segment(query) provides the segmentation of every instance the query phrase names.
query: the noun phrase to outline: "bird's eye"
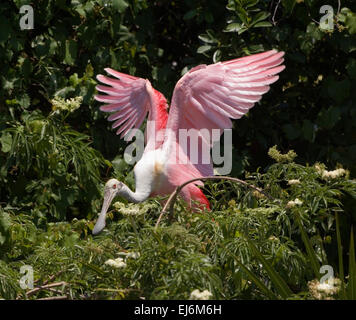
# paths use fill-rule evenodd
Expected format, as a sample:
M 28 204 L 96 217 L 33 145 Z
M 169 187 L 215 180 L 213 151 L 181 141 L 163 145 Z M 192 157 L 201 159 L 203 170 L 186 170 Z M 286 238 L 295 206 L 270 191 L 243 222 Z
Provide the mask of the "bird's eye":
M 117 187 L 117 185 L 115 184 L 111 187 L 114 189 L 118 188 Z

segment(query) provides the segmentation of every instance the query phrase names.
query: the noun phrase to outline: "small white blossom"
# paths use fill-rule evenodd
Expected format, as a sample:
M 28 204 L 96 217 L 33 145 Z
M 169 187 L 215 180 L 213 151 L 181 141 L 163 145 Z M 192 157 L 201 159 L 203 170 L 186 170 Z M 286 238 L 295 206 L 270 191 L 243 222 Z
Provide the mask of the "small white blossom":
M 205 290 L 201 292 L 197 289 L 193 291 L 192 291 L 190 295 L 190 300 L 208 300 L 212 297 L 212 293 L 210 291 L 206 290 Z
M 133 203 L 125 204 L 121 202 L 115 202 L 113 205 L 116 210 L 117 210 L 124 215 L 133 215 L 131 216 L 137 215 L 141 215 L 147 212 L 152 208 L 154 207 L 154 205 L 150 203 L 138 204 Z
M 302 205 L 303 202 L 297 198 L 293 201 L 289 201 L 286 206 L 287 208 L 291 208 L 297 205 L 300 206 L 298 205 Z
M 342 176 L 345 175 L 346 171 L 345 169 L 341 168 L 331 171 L 323 170 L 322 173 L 322 178 L 325 179 L 334 179 Z
M 67 111 L 72 112 L 79 108 L 82 102 L 83 98 L 83 97 L 80 96 L 78 97 L 67 99 L 65 100 L 64 98 L 60 97 L 53 97 L 55 98 L 51 100 L 52 106 L 53 111 L 58 111 L 56 110 L 63 111 Z
M 316 166 L 314 166 L 316 170 L 320 175 L 324 170 L 320 164 L 318 163 L 316 164 L 314 165 Z
M 121 252 L 118 254 L 126 256 L 126 258 L 129 258 L 136 259 L 140 257 L 140 253 L 138 252 Z
M 270 236 L 268 239 L 268 240 L 273 241 L 279 241 L 279 239 L 278 238 L 274 236 Z
M 138 252 L 130 252 L 127 254 L 127 258 L 129 258 L 136 259 L 140 257 L 140 253 Z
M 300 180 L 298 179 L 292 179 L 288 181 L 289 186 L 290 185 L 293 185 L 300 184 Z
M 123 258 L 118 258 L 116 259 L 110 259 L 105 262 L 105 264 L 106 264 L 112 267 L 117 268 L 122 268 L 126 267 L 126 264 Z
M 320 300 L 323 299 L 332 299 L 332 296 L 338 293 L 340 289 L 341 283 L 340 279 L 335 278 L 331 278 L 326 281 L 322 283 L 321 283 L 317 280 L 310 281 L 308 284 L 309 290 L 313 297 Z
M 328 283 L 324 282 L 325 283 L 320 283 L 316 286 L 317 290 L 323 292 L 327 292 L 325 293 L 329 292 L 329 291 L 334 289 L 334 286 Z

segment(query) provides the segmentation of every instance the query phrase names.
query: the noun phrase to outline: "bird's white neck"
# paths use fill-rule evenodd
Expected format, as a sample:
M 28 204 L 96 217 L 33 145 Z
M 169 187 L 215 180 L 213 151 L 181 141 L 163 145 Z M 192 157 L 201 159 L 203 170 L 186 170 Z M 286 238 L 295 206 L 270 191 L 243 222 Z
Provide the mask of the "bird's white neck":
M 145 201 L 149 196 L 150 195 L 150 191 L 144 192 L 133 192 L 130 188 L 125 185 L 124 184 L 121 190 L 120 189 L 119 195 L 123 197 L 129 201 L 129 202 L 138 203 Z

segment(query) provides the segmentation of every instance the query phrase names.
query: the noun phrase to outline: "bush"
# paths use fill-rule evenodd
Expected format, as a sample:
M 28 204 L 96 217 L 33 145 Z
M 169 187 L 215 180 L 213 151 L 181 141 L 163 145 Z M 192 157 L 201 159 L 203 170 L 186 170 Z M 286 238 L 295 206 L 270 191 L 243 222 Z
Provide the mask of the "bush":
M 24 263 L 33 267 L 37 285 L 56 279 L 55 283 L 66 284 L 54 293 L 45 288 L 32 292 L 16 288 L 19 275 L 0 270 L 0 278 L 3 282 L 2 297 L 11 299 L 15 294 L 21 298 L 47 298 L 60 294 L 67 298 L 87 299 L 100 298 L 123 299 L 144 297 L 148 299 L 188 299 L 194 290 L 208 290 L 215 299 L 265 299 L 272 298 L 319 299 L 322 294 L 326 297 L 354 299 L 352 289 L 355 283 L 353 271 L 355 264 L 354 252 L 353 232 L 350 227 L 356 220 L 353 208 L 356 198 L 355 181 L 347 179 L 348 173 L 340 167 L 337 174 L 331 174 L 320 164 L 310 167 L 305 166 L 283 161 L 272 165 L 266 173 L 247 174 L 248 183 L 264 188 L 271 198 L 262 195 L 237 184 L 223 181 L 206 186 L 213 210 L 209 212 L 188 213 L 184 202 L 178 202 L 174 217 L 177 222 L 171 223 L 165 218 L 156 230 L 154 226 L 161 207 L 155 199 L 147 203 L 126 205 L 119 203 L 114 204 L 114 214 L 109 213 L 108 229 L 94 239 L 89 233 L 93 226 L 91 221 L 75 219 L 71 222 L 47 223 L 45 231 L 37 229 L 31 218 L 22 214 L 16 215 L 10 210 L 1 213 L 0 227 L 4 259 L 14 271 Z M 344 283 L 345 292 L 338 284 L 333 294 L 317 291 L 320 265 L 331 265 L 334 270 L 334 276 Z M 279 151 L 274 149 L 273 156 L 281 161 Z M 346 205 L 348 196 L 352 199 L 353 206 Z M 350 262 L 340 265 L 340 259 Z

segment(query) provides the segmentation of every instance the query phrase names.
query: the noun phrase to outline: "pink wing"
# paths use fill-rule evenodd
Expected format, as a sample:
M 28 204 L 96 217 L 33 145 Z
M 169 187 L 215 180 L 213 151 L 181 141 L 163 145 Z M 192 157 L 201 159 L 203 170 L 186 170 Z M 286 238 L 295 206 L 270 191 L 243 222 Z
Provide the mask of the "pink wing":
M 167 124 L 166 143 L 171 146 L 178 143 L 179 129 L 197 129 L 199 137 L 199 147 L 211 148 L 211 141 L 199 133 L 203 129 L 207 129 L 211 138 L 212 129 L 219 129 L 221 134 L 223 129 L 232 128 L 231 118 L 236 119 L 240 118 L 254 106 L 269 89 L 269 85 L 278 80 L 277 74 L 285 68 L 282 64 L 284 52 L 271 51 L 210 65 L 201 65 L 192 69 L 180 79 L 175 88 Z M 193 164 L 201 176 L 213 175 L 213 167 L 211 163 L 207 164 L 202 163 L 201 158 Z M 176 154 L 176 159 L 170 159 L 177 162 L 180 156 Z M 196 176 L 197 172 L 193 169 L 192 176 Z M 186 156 L 190 157 L 189 150 Z M 188 150 L 190 149 L 188 140 Z M 169 135 L 173 132 L 173 136 Z
M 147 144 L 156 149 L 163 140 L 160 136 L 165 128 L 167 120 L 167 102 L 163 95 L 152 87 L 149 81 L 144 79 L 121 73 L 107 67 L 105 71 L 117 79 L 110 78 L 99 74 L 96 79 L 109 86 L 99 85 L 96 87 L 98 91 L 108 94 L 106 95 L 96 95 L 95 100 L 106 103 L 106 105 L 100 107 L 100 111 L 113 113 L 108 118 L 109 121 L 115 121 L 111 127 L 118 128 L 117 134 L 121 134 L 121 138 L 127 134 L 128 140 L 131 140 L 134 132 L 129 133 L 130 129 L 140 127 L 149 112 L 149 120 L 152 121 L 150 126 L 146 129 Z M 154 136 L 156 139 L 149 139 Z

